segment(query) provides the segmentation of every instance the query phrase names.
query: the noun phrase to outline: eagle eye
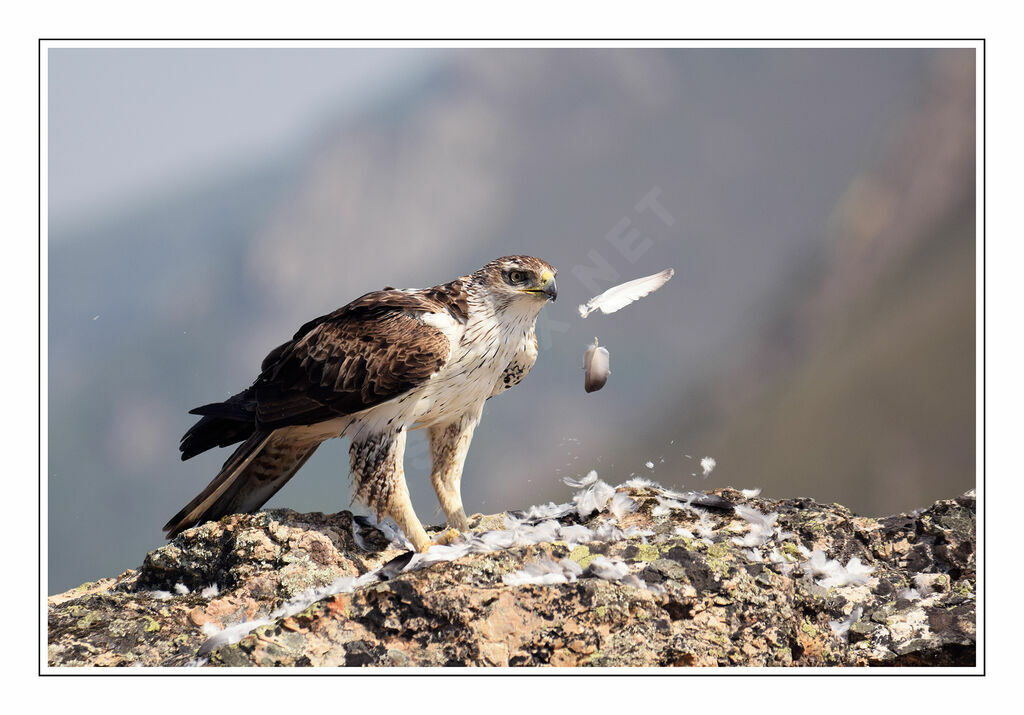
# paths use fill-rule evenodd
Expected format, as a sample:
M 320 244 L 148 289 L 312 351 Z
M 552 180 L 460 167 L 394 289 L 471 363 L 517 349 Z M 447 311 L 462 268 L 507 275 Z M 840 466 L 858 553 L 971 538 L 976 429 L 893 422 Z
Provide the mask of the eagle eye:
M 508 278 L 511 283 L 516 284 L 523 283 L 526 278 L 525 272 L 517 270 L 513 270 L 508 273 Z

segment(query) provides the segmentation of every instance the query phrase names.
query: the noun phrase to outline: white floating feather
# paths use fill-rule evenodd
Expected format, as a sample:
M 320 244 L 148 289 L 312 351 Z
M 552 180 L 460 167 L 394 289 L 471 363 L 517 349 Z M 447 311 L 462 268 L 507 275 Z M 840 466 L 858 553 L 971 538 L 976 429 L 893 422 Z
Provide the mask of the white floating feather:
M 585 318 L 592 312 L 599 309 L 603 313 L 608 314 L 613 313 L 633 302 L 648 295 L 663 286 L 674 274 L 674 269 L 670 268 L 659 273 L 630 281 L 613 287 L 591 299 L 585 304 L 579 306 L 580 317 Z
M 589 486 L 597 481 L 598 477 L 596 470 L 590 470 L 585 476 L 578 480 L 567 477 L 563 478 L 563 482 L 568 486 L 575 488 L 581 488 Z

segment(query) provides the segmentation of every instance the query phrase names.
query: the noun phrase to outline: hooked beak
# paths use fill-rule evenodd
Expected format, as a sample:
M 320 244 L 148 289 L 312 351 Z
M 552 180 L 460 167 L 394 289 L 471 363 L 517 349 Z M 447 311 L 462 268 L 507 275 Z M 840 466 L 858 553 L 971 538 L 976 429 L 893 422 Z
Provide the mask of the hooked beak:
M 557 298 L 557 284 L 553 275 L 543 288 L 542 291 L 551 301 L 555 301 Z
M 557 286 L 554 273 L 546 270 L 541 273 L 538 287 L 524 291 L 530 293 L 544 295 L 551 301 L 555 301 L 557 297 Z

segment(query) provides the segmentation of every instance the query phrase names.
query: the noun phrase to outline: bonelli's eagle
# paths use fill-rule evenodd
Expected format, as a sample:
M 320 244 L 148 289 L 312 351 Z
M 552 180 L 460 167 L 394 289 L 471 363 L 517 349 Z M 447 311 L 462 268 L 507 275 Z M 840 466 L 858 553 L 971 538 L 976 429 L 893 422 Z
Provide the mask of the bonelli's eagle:
M 233 513 L 257 511 L 302 467 L 323 440 L 343 436 L 351 437 L 350 460 L 355 497 L 383 516 L 391 516 L 420 552 L 431 544 L 412 507 L 402 467 L 407 430 L 427 428 L 433 458 L 431 480 L 450 526 L 461 531 L 469 528 L 459 492 L 463 465 L 485 401 L 520 382 L 538 358 L 535 322 L 542 307 L 557 296 L 554 267 L 530 256 L 510 256 L 494 260 L 472 274 L 424 290 L 385 290 L 368 293 L 342 308 L 304 324 L 290 340 L 269 353 L 253 385 L 223 402 L 205 405 L 190 411 L 202 417 L 181 439 L 182 460 L 214 448 L 240 443 L 211 483 L 164 526 L 169 538 L 199 523 Z

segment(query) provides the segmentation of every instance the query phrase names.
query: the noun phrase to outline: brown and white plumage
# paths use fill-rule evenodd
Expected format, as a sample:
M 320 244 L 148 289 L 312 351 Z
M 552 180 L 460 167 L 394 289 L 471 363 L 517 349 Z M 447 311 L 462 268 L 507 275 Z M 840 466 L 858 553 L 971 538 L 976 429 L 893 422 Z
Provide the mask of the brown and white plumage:
M 183 460 L 214 447 L 241 443 L 209 486 L 165 525 L 169 538 L 198 523 L 232 513 L 256 511 L 288 481 L 326 438 L 351 436 L 350 457 L 354 495 L 380 514 L 391 516 L 419 550 L 427 548 L 430 543 L 411 506 L 402 465 L 407 430 L 427 427 L 433 456 L 431 479 L 451 527 L 467 529 L 459 488 L 465 458 L 485 400 L 519 383 L 538 357 L 534 323 L 545 302 L 556 297 L 555 270 L 545 262 L 528 256 L 511 256 L 493 260 L 477 272 L 425 290 L 385 290 L 368 293 L 340 309 L 303 325 L 291 340 L 274 349 L 263 361 L 260 375 L 251 387 L 221 403 L 208 404 L 191 411 L 203 417 L 183 436 L 180 447 Z

